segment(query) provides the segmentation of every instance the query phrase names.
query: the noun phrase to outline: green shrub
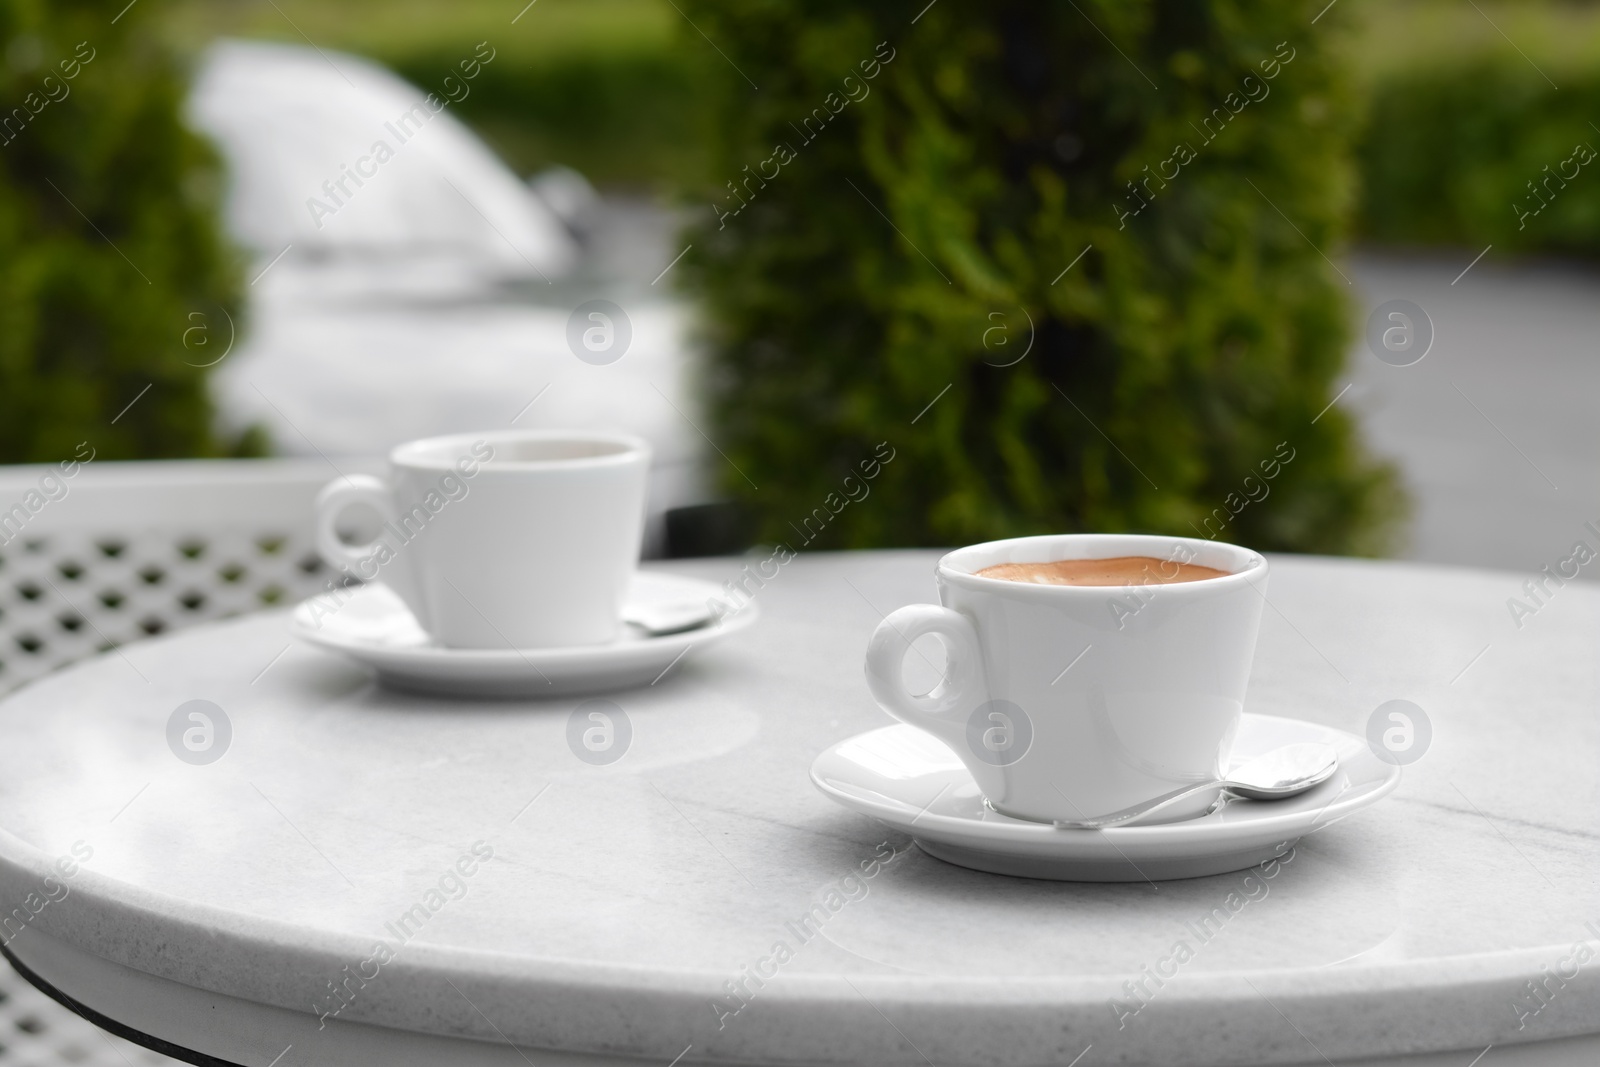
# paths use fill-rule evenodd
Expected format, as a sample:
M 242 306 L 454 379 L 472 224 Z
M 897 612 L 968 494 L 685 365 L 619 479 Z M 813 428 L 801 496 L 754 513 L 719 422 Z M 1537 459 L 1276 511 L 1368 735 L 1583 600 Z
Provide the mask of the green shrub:
M 0 311 L 0 462 L 61 461 L 87 440 L 99 459 L 216 454 L 201 364 L 211 361 L 230 335 L 227 315 L 239 324 L 235 271 L 218 236 L 215 204 L 220 186 L 212 154 L 178 119 L 186 86 L 169 58 L 140 27 L 150 5 L 134 6 L 114 23 L 115 7 L 78 0 L 0 0 Z
M 471 94 L 453 107 L 458 117 L 474 126 L 516 170 L 525 175 L 556 163 L 572 166 L 597 183 L 610 186 L 666 186 L 701 177 L 704 172 L 704 63 L 691 63 L 683 50 L 648 41 L 638 44 L 578 49 L 554 55 L 525 56 L 508 47 L 474 81 Z M 402 76 L 419 86 L 433 87 L 469 49 L 453 42 L 426 49 L 411 49 L 382 58 Z
M 1269 550 L 1378 551 L 1399 503 L 1392 473 L 1366 459 L 1334 394 L 1351 329 L 1347 282 L 1323 254 L 1336 257 L 1353 191 L 1348 149 L 1354 103 L 1331 44 L 1339 9 L 1309 27 L 1304 5 L 1253 1 L 934 4 L 912 25 L 916 5 L 884 0 L 693 0 L 684 10 L 730 60 L 706 53 L 718 79 L 710 218 L 693 232 L 684 275 L 706 303 L 714 441 L 729 460 L 723 485 L 759 515 L 763 537 L 801 547 L 803 518 L 833 513 L 813 547 L 952 543 L 1048 531 L 1130 530 L 1213 534 Z M 844 479 L 883 442 L 895 452 L 863 503 L 837 507 Z M 1135 198 L 1130 183 L 1158 170 L 1147 197 Z M 869 82 L 862 62 L 890 55 Z
M 1371 87 L 1370 111 L 1358 144 L 1362 183 L 1359 225 L 1363 239 L 1385 243 L 1471 246 L 1468 255 L 1492 242 L 1495 252 L 1557 251 L 1592 256 L 1600 252 L 1600 178 L 1594 165 L 1574 158 L 1578 145 L 1600 150 L 1600 38 L 1600 8 L 1551 0 L 1483 1 L 1469 6 L 1450 0 L 1397 0 L 1363 8 L 1360 46 L 1348 50 L 1350 64 Z
M 1391 73 L 1377 83 L 1360 152 L 1365 190 L 1361 215 L 1362 232 L 1377 240 L 1401 243 L 1494 244 L 1497 251 L 1558 251 L 1600 256 L 1600 129 L 1600 70 L 1552 71 L 1559 79 L 1559 92 L 1520 54 L 1507 50 L 1451 63 L 1436 63 Z

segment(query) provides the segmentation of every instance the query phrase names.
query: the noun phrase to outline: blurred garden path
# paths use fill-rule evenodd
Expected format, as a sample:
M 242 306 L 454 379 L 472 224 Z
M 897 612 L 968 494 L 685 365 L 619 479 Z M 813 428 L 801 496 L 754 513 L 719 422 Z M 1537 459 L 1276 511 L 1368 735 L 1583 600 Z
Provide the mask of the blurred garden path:
M 1568 557 L 1578 539 L 1600 548 L 1600 540 L 1582 528 L 1591 519 L 1600 527 L 1600 282 L 1600 270 L 1567 262 L 1496 262 L 1493 252 L 1464 273 L 1476 251 L 1404 255 L 1366 250 L 1352 256 L 1346 267 L 1357 293 L 1363 322 L 1382 302 L 1407 299 L 1425 309 L 1436 331 L 1432 348 L 1420 362 L 1406 368 L 1384 364 L 1358 338 L 1342 381 L 1353 384 L 1340 403 L 1357 412 L 1371 448 L 1397 461 L 1412 495 L 1414 511 L 1404 558 L 1532 572 Z

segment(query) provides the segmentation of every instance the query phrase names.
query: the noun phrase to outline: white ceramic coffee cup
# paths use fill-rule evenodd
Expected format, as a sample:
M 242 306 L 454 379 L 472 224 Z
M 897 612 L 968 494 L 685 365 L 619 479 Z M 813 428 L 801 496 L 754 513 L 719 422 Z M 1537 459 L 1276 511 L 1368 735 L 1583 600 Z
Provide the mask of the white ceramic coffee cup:
M 324 560 L 365 580 L 379 578 L 405 601 L 424 630 L 448 648 L 525 649 L 601 644 L 617 638 L 624 599 L 639 559 L 651 449 L 643 440 L 625 434 L 571 431 L 522 431 L 448 436 L 409 442 L 392 450 L 388 479 L 351 474 L 325 486 L 316 501 L 316 545 Z M 338 534 L 340 516 L 357 503 L 374 508 L 383 524 L 377 539 L 366 545 L 347 545 Z
M 965 762 L 992 808 L 1007 815 L 1041 821 L 1089 819 L 1119 811 L 1188 785 L 1218 779 L 1227 764 L 1240 717 L 1265 597 L 1268 567 L 1262 555 L 1238 546 L 1190 538 L 1086 534 L 1019 538 L 974 545 L 947 554 L 937 564 L 936 581 L 941 606 L 918 604 L 897 609 L 879 625 L 869 644 L 865 667 L 871 692 L 887 713 L 938 736 Z M 996 564 L 1121 557 L 1148 556 L 1163 561 L 1189 562 L 1227 571 L 1225 576 L 1182 583 L 1105 587 L 1036 584 L 979 576 L 974 572 Z M 914 641 L 934 633 L 946 649 L 946 665 L 942 681 L 926 694 L 912 694 L 903 678 L 904 663 Z M 1203 792 L 1187 805 L 1164 810 L 1167 819 L 1196 814 L 1212 804 L 1216 794 Z

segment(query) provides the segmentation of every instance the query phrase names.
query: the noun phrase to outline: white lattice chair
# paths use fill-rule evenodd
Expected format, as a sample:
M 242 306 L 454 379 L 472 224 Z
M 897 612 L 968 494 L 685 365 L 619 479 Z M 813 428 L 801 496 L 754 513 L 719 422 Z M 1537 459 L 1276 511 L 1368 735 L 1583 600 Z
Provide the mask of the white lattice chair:
M 0 694 L 105 648 L 225 616 L 292 603 L 321 589 L 331 576 L 312 550 L 312 503 L 317 492 L 334 474 L 327 463 L 294 461 L 185 461 L 162 463 L 88 463 L 67 479 L 56 466 L 0 467 Z M 0 1067 L 116 1067 L 177 1063 L 98 1029 L 32 988 L 7 967 L 0 966 Z M 378 465 L 340 463 L 342 473 L 373 469 Z M 40 482 L 53 473 L 66 488 L 64 496 L 53 482 Z

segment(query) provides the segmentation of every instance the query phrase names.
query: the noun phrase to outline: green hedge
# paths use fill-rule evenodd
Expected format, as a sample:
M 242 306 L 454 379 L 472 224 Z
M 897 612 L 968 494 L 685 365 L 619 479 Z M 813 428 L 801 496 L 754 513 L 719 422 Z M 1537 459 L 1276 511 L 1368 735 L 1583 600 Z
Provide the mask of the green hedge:
M 664 188 L 697 178 L 704 173 L 704 62 L 692 63 L 683 50 L 648 41 L 605 48 L 579 47 L 565 53 L 525 56 L 508 47 L 474 80 L 471 94 L 451 109 L 472 125 L 523 175 L 556 163 L 572 166 L 600 185 Z M 443 43 L 426 49 L 408 49 L 383 58 L 401 75 L 418 86 L 435 86 L 471 46 Z
M 57 461 L 73 456 L 85 440 L 101 459 L 216 454 L 201 364 L 211 361 L 230 333 L 227 316 L 240 323 L 233 270 L 214 219 L 220 186 L 212 155 L 178 120 L 186 85 L 172 62 L 140 27 L 154 7 L 135 5 L 113 24 L 114 6 L 77 0 L 0 0 L 0 155 L 0 462 Z
M 1600 85 L 1599 17 L 1560 4 L 1481 5 L 1494 22 L 1469 6 L 1423 1 L 1360 9 L 1361 30 L 1338 41 L 1338 61 L 1367 75 L 1372 106 L 1358 138 L 1360 234 L 1375 242 L 1456 245 L 1495 243 L 1498 249 L 1568 251 L 1588 255 L 1600 248 L 1600 180 L 1592 180 L 1585 165 L 1565 189 L 1553 179 L 1550 206 L 1521 226 L 1513 204 L 1533 205 L 1527 183 L 1558 169 L 1581 141 L 1600 147 Z M 523 174 L 557 162 L 575 166 L 603 185 L 663 189 L 711 179 L 706 143 L 707 73 L 724 60 L 672 10 L 665 12 L 679 33 L 638 25 L 649 4 L 633 4 L 614 13 L 627 32 L 607 30 L 602 10 L 557 28 L 560 39 L 538 38 L 538 48 L 510 47 L 459 111 Z M 425 44 L 421 32 L 374 42 L 369 50 L 417 84 L 429 84 L 470 44 L 465 30 L 495 35 L 476 21 L 464 29 L 453 14 Z M 1504 44 L 1494 25 L 1508 29 L 1527 56 Z M 1530 58 L 1562 87 L 1557 93 L 1530 62 Z
M 714 441 L 730 460 L 722 484 L 759 515 L 763 537 L 798 547 L 949 543 L 1064 529 L 1205 532 L 1268 549 L 1363 553 L 1380 549 L 1398 506 L 1392 473 L 1363 457 L 1343 409 L 1328 407 L 1351 335 L 1347 284 L 1317 249 L 1337 258 L 1353 187 L 1347 151 L 1353 107 L 1331 40 L 1338 8 L 1309 33 L 1303 5 L 1274 2 L 1127 2 L 935 4 L 914 24 L 900 1 L 694 0 L 684 10 L 730 60 L 709 59 L 719 77 L 706 223 L 695 230 L 683 277 L 706 303 Z M 835 508 L 845 481 L 883 442 L 895 452 L 863 502 Z M 1146 207 L 1129 190 L 1151 168 L 1171 177 L 1150 183 Z M 820 510 L 831 519 L 810 542 L 799 528 Z M 1025 359 L 1005 367 L 1022 345 L 1031 318 L 1034 345 Z M 863 63 L 893 51 L 869 83 Z M 837 94 L 858 94 L 830 117 Z
M 1555 71 L 1559 91 L 1522 56 L 1510 50 L 1451 63 L 1436 63 L 1389 74 L 1376 85 L 1360 151 L 1365 187 L 1361 217 L 1362 232 L 1375 240 L 1418 244 L 1495 245 L 1497 251 L 1556 251 L 1600 256 L 1600 129 L 1600 63 L 1580 71 Z

